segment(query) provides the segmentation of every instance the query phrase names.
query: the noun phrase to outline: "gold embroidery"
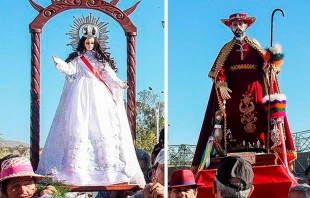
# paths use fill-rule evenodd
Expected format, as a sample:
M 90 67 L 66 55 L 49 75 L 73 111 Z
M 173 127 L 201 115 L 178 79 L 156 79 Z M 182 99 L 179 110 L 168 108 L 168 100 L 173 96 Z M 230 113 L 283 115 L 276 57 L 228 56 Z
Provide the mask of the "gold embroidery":
M 216 79 L 219 72 L 224 65 L 225 62 L 233 47 L 236 43 L 236 41 L 234 38 L 233 40 L 225 44 L 223 48 L 221 50 L 218 56 L 216 62 L 215 60 L 215 65 L 211 70 L 208 75 L 210 78 L 215 79 Z M 260 56 L 264 59 L 266 52 L 263 48 L 254 42 L 253 39 L 252 39 L 245 37 L 245 42 L 247 43 L 253 48 L 259 52 Z
M 255 106 L 252 100 L 254 99 L 246 92 L 246 93 L 241 96 L 243 96 L 243 100 L 242 98 L 241 101 L 239 105 L 239 109 L 242 114 L 241 123 L 244 124 L 245 124 L 244 129 L 247 133 L 254 133 L 256 129 L 256 127 L 253 123 L 257 121 L 257 116 L 256 118 L 253 111 L 255 110 Z
M 275 129 L 271 130 L 271 140 L 272 140 L 274 144 L 271 148 L 272 149 L 277 146 L 281 145 L 280 134 L 280 130 L 277 128 L 273 128 Z
M 250 69 L 257 70 L 257 66 L 254 64 L 239 64 L 237 65 L 232 65 L 230 68 L 231 71 L 237 70 Z
M 234 39 L 226 44 L 225 45 L 220 52 L 216 61 L 215 62 L 215 68 L 212 69 L 209 73 L 209 77 L 213 79 L 213 81 L 216 81 L 217 76 L 222 67 L 223 67 L 226 60 L 236 42 L 236 40 Z M 226 114 L 224 114 L 224 134 L 225 132 L 224 139 L 224 144 L 226 151 L 227 149 L 227 131 L 226 133 L 227 127 L 227 123 Z M 215 89 L 220 109 L 224 109 L 224 105 L 223 101 L 220 96 L 218 89 Z
M 289 168 L 292 172 L 293 170 L 293 161 L 297 159 L 297 152 L 293 150 L 286 150 L 286 152 Z M 283 154 L 283 151 L 281 147 L 274 147 L 272 150 L 277 153 L 279 154 Z M 280 155 L 275 155 L 278 156 Z M 277 162 L 276 160 L 275 162 Z
M 216 79 L 219 72 L 224 65 L 225 62 L 232 49 L 236 42 L 236 41 L 234 38 L 233 40 L 225 44 L 221 51 L 220 52 L 217 59 L 215 63 L 215 67 L 210 71 L 208 76 L 211 78 Z
M 287 156 L 291 159 L 288 159 L 288 161 L 292 161 L 296 159 L 297 157 L 297 152 L 293 150 L 286 150 L 286 152 Z M 282 148 L 278 146 L 276 148 L 275 146 L 272 150 L 275 152 L 279 153 L 283 153 Z
M 245 40 L 252 48 L 256 49 L 264 60 L 266 52 L 262 47 L 254 42 L 254 40 L 247 37 L 246 36 Z

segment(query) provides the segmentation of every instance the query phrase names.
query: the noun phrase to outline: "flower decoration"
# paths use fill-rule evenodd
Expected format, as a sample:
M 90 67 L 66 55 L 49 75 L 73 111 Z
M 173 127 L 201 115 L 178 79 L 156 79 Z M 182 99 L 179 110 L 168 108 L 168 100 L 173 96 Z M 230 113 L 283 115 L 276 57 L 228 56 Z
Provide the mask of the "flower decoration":
M 276 44 L 276 45 L 267 49 L 266 50 L 265 61 L 270 62 L 276 67 L 280 67 L 283 62 L 284 56 L 283 52 L 282 51 L 282 46 L 280 44 Z

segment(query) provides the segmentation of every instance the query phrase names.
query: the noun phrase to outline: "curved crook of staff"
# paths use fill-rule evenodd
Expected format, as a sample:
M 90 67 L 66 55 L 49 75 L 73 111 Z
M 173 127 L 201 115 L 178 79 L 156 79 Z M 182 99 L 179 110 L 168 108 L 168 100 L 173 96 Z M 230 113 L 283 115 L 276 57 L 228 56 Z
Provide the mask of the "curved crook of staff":
M 270 94 L 271 96 L 270 89 L 272 85 L 273 87 L 273 82 L 272 84 L 271 80 L 268 86 L 269 103 L 268 114 L 267 116 L 268 118 L 267 136 L 267 148 L 269 154 L 270 144 L 269 146 L 270 138 L 270 120 Z M 285 15 L 283 10 L 278 8 L 277 8 L 273 10 L 271 17 L 271 30 L 270 35 L 271 33 L 270 42 L 270 47 L 274 46 L 273 45 L 273 32 L 274 18 L 274 14 L 278 11 L 280 11 L 281 12 L 283 17 Z M 272 69 L 272 67 L 270 67 L 269 74 L 269 79 L 271 79 Z
M 273 30 L 274 18 L 274 14 L 278 11 L 280 11 L 281 12 L 283 17 L 285 16 L 283 15 L 285 15 L 283 10 L 278 8 L 274 10 L 273 11 L 271 17 L 271 40 L 270 45 L 272 48 L 273 44 Z

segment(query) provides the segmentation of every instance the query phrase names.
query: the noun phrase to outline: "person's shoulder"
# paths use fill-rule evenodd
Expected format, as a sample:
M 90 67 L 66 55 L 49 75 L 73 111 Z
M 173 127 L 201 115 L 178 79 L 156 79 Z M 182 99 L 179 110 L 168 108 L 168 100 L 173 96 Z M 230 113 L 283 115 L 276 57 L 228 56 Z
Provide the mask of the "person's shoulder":
M 224 51 L 229 49 L 232 45 L 234 43 L 234 39 L 231 40 L 225 43 L 222 47 L 220 51 L 220 54 L 224 49 Z
M 223 46 L 226 46 L 230 44 L 235 40 L 233 39 L 229 41 L 224 44 Z
M 261 45 L 257 39 L 253 38 L 247 38 L 256 45 L 257 45 L 261 47 Z

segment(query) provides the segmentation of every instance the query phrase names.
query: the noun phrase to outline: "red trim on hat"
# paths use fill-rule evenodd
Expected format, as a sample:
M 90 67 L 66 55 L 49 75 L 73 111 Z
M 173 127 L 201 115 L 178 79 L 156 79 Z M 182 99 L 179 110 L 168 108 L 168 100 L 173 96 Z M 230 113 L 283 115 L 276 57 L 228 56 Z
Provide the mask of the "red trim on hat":
M 246 17 L 248 16 L 244 13 L 234 13 L 236 14 L 231 14 L 229 17 L 229 19 L 221 19 L 221 20 L 226 26 L 230 27 L 233 21 L 245 21 L 243 22 L 247 23 L 248 27 L 252 25 L 255 22 L 256 18 L 254 17 Z
M 1 178 L 3 178 L 13 174 L 18 174 L 24 172 L 33 172 L 33 170 L 32 166 L 28 165 L 16 165 L 18 166 L 13 166 L 8 168 L 1 171 Z

